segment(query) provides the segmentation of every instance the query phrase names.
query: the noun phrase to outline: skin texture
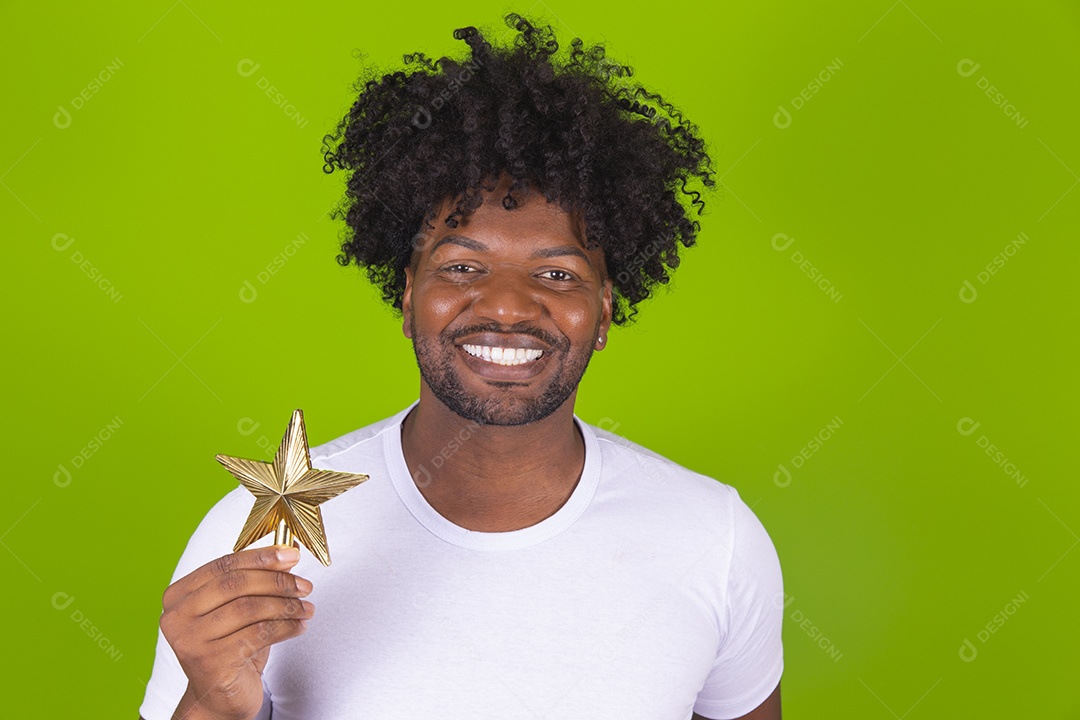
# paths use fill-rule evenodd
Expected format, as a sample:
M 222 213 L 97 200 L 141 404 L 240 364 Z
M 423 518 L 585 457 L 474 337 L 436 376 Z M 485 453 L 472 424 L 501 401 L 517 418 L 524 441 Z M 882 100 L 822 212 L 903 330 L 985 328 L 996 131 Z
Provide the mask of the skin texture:
M 455 229 L 437 221 L 423 239 L 408 273 L 403 302 L 403 332 L 413 340 L 422 377 L 419 403 L 403 424 L 403 453 L 419 489 L 435 510 L 456 524 L 472 530 L 492 532 L 515 530 L 537 523 L 557 511 L 574 490 L 584 464 L 584 444 L 572 420 L 577 385 L 592 353 L 605 347 L 611 322 L 611 285 L 605 274 L 602 250 L 587 248 L 579 219 L 531 193 L 518 208 L 506 211 L 498 200 L 509 181 L 504 177 L 485 203 Z M 471 357 L 460 347 L 463 343 L 510 347 L 528 346 L 543 349 L 543 357 L 512 372 Z M 432 474 L 432 459 L 465 429 L 470 439 Z M 469 413 L 462 417 L 443 398 L 450 386 L 469 398 Z M 439 216 L 446 214 L 450 203 L 444 203 Z

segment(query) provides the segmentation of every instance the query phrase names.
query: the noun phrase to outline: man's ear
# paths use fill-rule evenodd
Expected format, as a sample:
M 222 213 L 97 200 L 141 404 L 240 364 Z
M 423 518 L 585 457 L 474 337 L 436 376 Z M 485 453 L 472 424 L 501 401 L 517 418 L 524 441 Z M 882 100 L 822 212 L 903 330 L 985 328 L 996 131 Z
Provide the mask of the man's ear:
M 598 330 L 598 337 L 594 345 L 596 350 L 601 350 L 607 346 L 610 327 L 611 326 L 613 298 L 612 289 L 613 285 L 610 279 L 605 279 L 603 284 L 602 297 L 602 313 Z
M 413 276 L 413 271 L 411 264 L 404 269 L 406 280 L 402 298 L 403 331 L 404 337 L 412 339 L 411 330 L 412 312 L 411 295 Z

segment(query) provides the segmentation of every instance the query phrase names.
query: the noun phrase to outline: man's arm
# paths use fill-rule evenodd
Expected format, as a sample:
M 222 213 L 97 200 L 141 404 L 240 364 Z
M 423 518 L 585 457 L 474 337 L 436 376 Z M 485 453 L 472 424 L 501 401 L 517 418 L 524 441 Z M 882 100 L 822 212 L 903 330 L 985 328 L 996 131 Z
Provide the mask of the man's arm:
M 781 720 L 781 699 L 780 686 L 779 682 L 773 692 L 755 709 L 736 720 Z M 691 720 L 710 720 L 694 712 Z

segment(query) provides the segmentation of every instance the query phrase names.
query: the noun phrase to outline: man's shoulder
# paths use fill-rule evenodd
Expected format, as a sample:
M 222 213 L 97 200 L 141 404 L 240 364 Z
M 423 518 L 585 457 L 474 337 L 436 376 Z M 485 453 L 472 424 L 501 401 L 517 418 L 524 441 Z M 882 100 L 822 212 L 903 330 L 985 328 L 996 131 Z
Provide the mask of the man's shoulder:
M 589 425 L 601 449 L 605 469 L 636 483 L 674 493 L 684 499 L 688 496 L 698 498 L 704 502 L 726 505 L 740 498 L 734 486 L 686 467 L 671 459 L 614 432 L 594 425 Z
M 763 525 L 735 485 L 688 468 L 663 455 L 606 429 L 590 425 L 602 457 L 600 493 L 603 507 L 614 517 L 630 518 L 636 533 L 652 532 L 657 547 L 663 545 L 676 555 L 689 547 L 709 547 L 716 562 L 702 564 L 703 571 L 716 571 L 726 578 L 726 565 L 738 548 L 753 558 L 751 565 L 775 555 L 775 550 Z
M 310 457 L 313 465 L 317 467 L 319 462 L 328 465 L 327 469 L 335 469 L 329 466 L 372 451 L 381 452 L 382 435 L 390 429 L 398 426 L 401 418 L 413 406 L 409 407 L 395 414 L 346 433 L 334 439 L 310 448 Z

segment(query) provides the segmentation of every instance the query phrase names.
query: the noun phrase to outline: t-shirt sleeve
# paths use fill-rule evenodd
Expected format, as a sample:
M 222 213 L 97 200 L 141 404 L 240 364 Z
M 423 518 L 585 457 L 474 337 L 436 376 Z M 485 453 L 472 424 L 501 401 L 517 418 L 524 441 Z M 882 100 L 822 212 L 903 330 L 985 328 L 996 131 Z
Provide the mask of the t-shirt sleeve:
M 189 540 L 170 580 L 170 584 L 216 558 L 231 552 L 237 536 L 250 509 L 252 498 L 243 487 L 238 487 L 218 501 L 205 516 Z M 159 627 L 157 631 L 157 641 L 152 671 L 139 712 L 144 720 L 170 720 L 187 687 L 187 678 L 172 649 Z M 264 702 L 256 720 L 269 720 L 271 707 L 269 692 L 264 684 Z M 268 539 L 252 546 L 270 544 Z
M 781 632 L 784 608 L 782 577 L 778 554 L 764 526 L 731 486 L 732 523 L 731 553 L 724 604 L 720 610 L 722 634 L 716 660 L 703 688 L 697 696 L 693 711 L 713 720 L 727 720 L 740 717 L 759 706 L 772 692 L 779 682 L 783 671 L 783 657 Z

